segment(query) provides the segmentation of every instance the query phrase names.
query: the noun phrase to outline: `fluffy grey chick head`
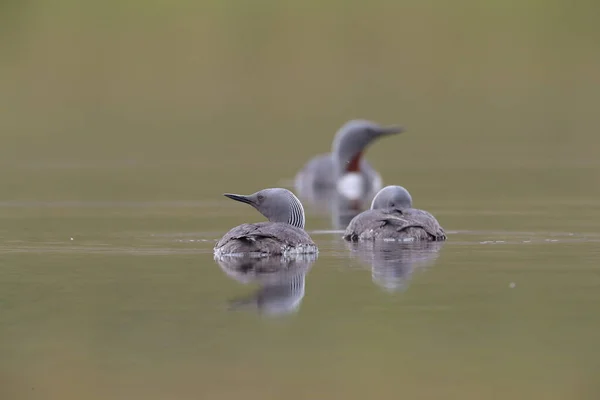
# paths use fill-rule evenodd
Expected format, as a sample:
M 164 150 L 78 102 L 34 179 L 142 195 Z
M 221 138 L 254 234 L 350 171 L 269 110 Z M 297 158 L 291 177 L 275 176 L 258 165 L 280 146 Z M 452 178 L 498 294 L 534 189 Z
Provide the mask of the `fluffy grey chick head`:
M 371 209 L 379 209 L 390 208 L 403 209 L 412 208 L 412 198 L 409 192 L 404 187 L 391 185 L 393 186 L 387 186 L 380 190 L 374 198 L 371 205 Z

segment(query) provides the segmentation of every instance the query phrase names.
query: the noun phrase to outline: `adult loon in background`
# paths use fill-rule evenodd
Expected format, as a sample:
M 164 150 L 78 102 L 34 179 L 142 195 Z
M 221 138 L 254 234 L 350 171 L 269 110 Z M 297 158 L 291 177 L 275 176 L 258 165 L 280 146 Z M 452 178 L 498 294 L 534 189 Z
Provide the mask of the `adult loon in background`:
M 352 120 L 345 123 L 337 132 L 333 141 L 331 153 L 317 155 L 306 163 L 302 169 L 296 175 L 294 184 L 297 192 L 303 198 L 313 199 L 320 196 L 319 191 L 335 190 L 350 200 L 359 200 L 375 193 L 382 187 L 382 180 L 380 175 L 363 156 L 366 149 L 369 145 L 379 138 L 404 132 L 404 128 L 400 126 L 381 126 L 373 122 L 365 120 Z
M 435 217 L 426 211 L 412 208 L 412 197 L 406 189 L 400 186 L 387 186 L 377 193 L 372 202 L 371 209 L 363 212 L 352 219 L 346 229 L 343 238 L 350 241 L 371 240 L 389 240 L 412 241 L 422 240 L 431 241 L 442 241 L 447 238 L 443 228 L 439 224 Z
M 279 188 L 267 188 L 250 195 L 224 194 L 228 198 L 251 205 L 267 218 L 269 222 L 250 223 L 240 225 L 227 232 L 217 243 L 214 248 L 214 253 L 216 257 L 227 255 L 253 254 L 258 256 L 267 255 L 279 255 L 309 253 L 314 253 L 318 252 L 317 246 L 304 229 L 305 223 L 305 216 L 303 206 L 296 196 L 287 189 Z

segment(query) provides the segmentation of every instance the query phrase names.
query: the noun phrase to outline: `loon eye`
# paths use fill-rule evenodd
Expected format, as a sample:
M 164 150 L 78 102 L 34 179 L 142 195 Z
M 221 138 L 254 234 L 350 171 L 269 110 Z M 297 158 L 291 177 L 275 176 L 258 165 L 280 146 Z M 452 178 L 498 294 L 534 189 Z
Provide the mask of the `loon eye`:
M 262 195 L 258 195 L 257 197 L 258 201 L 262 201 L 264 200 L 264 196 Z

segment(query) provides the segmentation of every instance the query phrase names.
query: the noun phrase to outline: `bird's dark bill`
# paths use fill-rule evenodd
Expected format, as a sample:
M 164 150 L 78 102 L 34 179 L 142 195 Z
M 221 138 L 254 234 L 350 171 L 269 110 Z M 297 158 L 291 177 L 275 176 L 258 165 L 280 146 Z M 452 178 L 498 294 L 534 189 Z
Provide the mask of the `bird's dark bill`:
M 225 194 L 223 195 L 233 200 L 248 204 L 253 204 L 251 200 L 246 196 L 234 194 Z
M 381 131 L 382 134 L 394 134 L 401 133 L 405 131 L 405 128 L 401 126 L 399 126 L 393 125 L 395 126 L 382 127 L 380 131 Z

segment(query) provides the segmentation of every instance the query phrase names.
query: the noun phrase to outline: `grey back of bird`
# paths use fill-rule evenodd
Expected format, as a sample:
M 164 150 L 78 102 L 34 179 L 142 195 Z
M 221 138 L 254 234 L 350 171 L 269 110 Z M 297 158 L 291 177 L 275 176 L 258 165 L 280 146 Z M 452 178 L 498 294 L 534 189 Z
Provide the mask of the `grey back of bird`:
M 445 231 L 434 216 L 428 212 L 420 209 L 412 208 L 412 198 L 407 190 L 400 186 L 386 186 L 374 198 L 370 209 L 361 213 L 352 219 L 344 233 L 344 239 L 351 241 L 366 240 L 429 241 L 441 241 L 446 239 Z
M 279 188 L 271 188 L 262 190 L 250 195 L 225 194 L 226 197 L 251 205 L 269 220 L 268 222 L 250 223 L 243 224 L 233 228 L 222 237 L 213 248 L 216 255 L 249 253 L 270 254 L 274 255 L 292 253 L 312 253 L 318 250 L 316 246 L 304 228 L 305 222 L 305 216 L 303 206 L 296 196 L 287 189 Z

